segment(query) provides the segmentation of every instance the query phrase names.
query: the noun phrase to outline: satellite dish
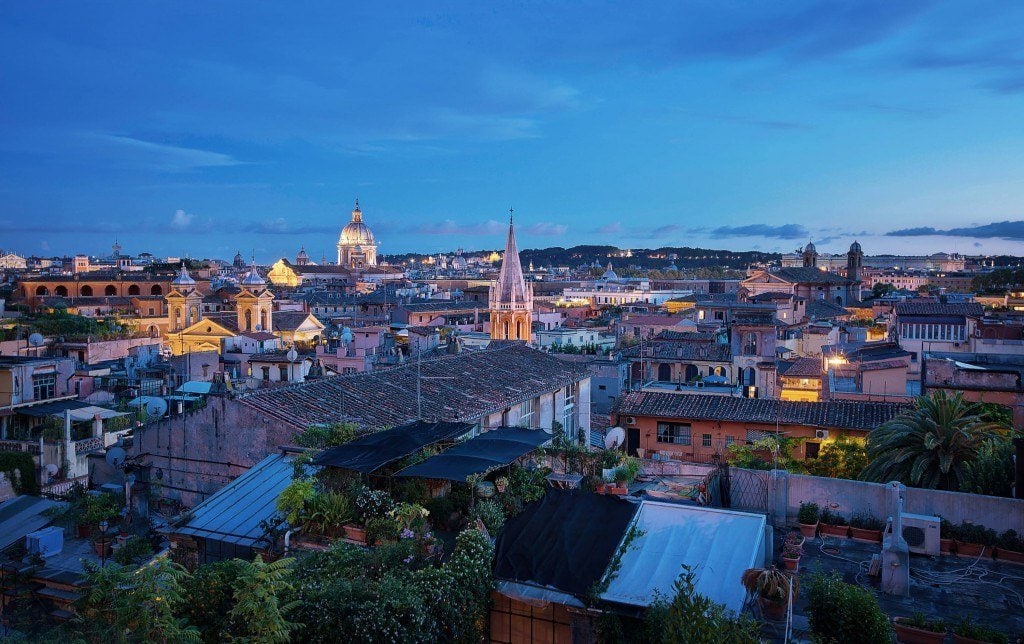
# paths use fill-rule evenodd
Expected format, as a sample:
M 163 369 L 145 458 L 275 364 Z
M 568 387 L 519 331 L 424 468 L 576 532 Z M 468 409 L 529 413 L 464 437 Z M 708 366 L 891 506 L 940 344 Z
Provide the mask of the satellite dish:
M 39 333 L 33 333 L 29 336 L 28 341 L 31 346 L 37 347 L 41 346 L 44 342 L 44 336 Z
M 45 465 L 45 470 L 49 478 L 51 479 L 57 475 L 59 471 L 59 467 L 56 464 L 50 463 Z
M 261 324 L 257 324 L 254 329 L 258 332 L 262 331 L 263 330 L 263 326 Z
M 121 466 L 125 460 L 126 456 L 126 453 L 124 449 L 118 446 L 115 446 L 108 448 L 105 457 L 105 462 L 112 467 L 117 468 Z
M 153 397 L 146 401 L 145 406 L 145 410 L 148 416 L 155 419 L 162 417 L 167 413 L 168 407 L 166 402 L 163 398 Z
M 604 440 L 605 447 L 608 449 L 617 449 L 623 445 L 626 437 L 625 430 L 620 427 L 612 427 L 607 433 Z

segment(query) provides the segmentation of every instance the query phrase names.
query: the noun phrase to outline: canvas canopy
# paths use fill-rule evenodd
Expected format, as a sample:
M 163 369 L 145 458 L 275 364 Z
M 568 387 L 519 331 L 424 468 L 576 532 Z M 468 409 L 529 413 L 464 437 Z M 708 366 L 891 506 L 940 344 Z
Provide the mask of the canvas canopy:
M 396 476 L 440 479 L 465 482 L 472 475 L 485 473 L 498 467 L 507 466 L 517 459 L 533 451 L 552 438 L 545 431 L 514 428 L 500 428 L 491 430 L 455 446 L 444 452 L 399 472 Z
M 418 422 L 391 429 L 372 433 L 353 440 L 347 443 L 326 450 L 314 460 L 314 464 L 346 469 L 368 474 L 412 454 L 431 444 L 465 435 L 473 429 L 474 425 L 469 423 L 447 422 L 430 423 L 424 422 Z

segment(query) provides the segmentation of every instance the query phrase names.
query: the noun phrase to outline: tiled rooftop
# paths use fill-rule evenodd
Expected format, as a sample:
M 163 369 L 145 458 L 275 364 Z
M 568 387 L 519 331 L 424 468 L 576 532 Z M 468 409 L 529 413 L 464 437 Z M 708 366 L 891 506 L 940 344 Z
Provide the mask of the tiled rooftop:
M 816 427 L 870 430 L 891 419 L 911 405 L 901 403 L 845 401 L 801 402 L 746 398 L 690 393 L 669 393 L 641 391 L 626 393 L 616 401 L 611 413 L 631 416 L 769 423 L 792 424 Z
M 471 421 L 588 377 L 585 366 L 565 362 L 519 343 L 493 343 L 486 349 L 443 356 L 376 372 L 331 378 L 245 395 L 239 400 L 261 413 L 301 426 L 347 419 L 366 428 L 381 428 L 415 421 L 417 413 L 417 370 L 421 373 L 420 384 L 424 417 L 439 420 L 464 420 Z

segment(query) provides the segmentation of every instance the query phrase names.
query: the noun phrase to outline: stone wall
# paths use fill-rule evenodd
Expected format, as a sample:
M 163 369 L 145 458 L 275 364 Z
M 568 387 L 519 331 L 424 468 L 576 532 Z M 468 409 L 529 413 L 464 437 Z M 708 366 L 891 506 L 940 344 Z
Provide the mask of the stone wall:
M 154 478 L 160 481 L 161 497 L 179 500 L 184 506 L 193 507 L 281 446 L 293 444 L 295 434 L 303 429 L 256 413 L 250 408 L 231 398 L 211 396 L 203 408 L 177 416 L 169 417 L 135 430 L 131 454 L 144 455 L 151 464 Z

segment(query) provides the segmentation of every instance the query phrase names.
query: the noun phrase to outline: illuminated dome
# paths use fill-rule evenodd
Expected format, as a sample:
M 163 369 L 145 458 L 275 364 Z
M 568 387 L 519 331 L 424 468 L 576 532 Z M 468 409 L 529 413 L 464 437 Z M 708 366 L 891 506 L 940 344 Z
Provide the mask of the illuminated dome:
M 373 233 L 363 221 L 362 212 L 356 199 L 351 221 L 342 229 L 337 246 L 338 252 L 338 265 L 350 268 L 360 268 L 377 265 L 376 253 L 377 245 Z
M 816 252 L 816 248 L 812 242 L 809 242 L 805 248 L 803 253 L 814 253 Z
M 297 255 L 296 260 L 296 265 L 305 265 L 309 263 L 309 257 L 303 246 Z
M 342 229 L 338 244 L 353 245 L 366 245 L 375 243 L 374 237 L 370 229 L 362 220 L 362 213 L 359 207 L 357 199 L 355 208 L 352 212 L 352 221 Z

